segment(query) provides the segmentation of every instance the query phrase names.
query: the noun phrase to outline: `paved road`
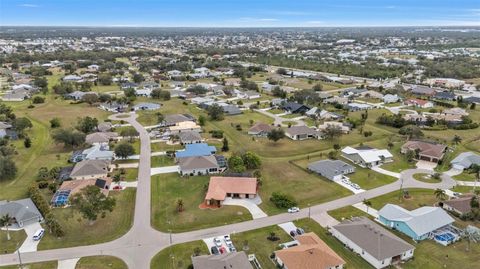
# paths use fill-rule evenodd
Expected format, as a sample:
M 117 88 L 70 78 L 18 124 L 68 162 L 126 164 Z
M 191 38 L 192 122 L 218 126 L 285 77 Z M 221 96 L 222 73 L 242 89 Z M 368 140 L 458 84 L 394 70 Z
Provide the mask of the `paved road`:
M 122 119 L 130 124 L 139 132 L 141 141 L 141 148 L 139 164 L 139 171 L 133 227 L 123 236 L 118 239 L 105 243 L 93 245 L 32 252 L 22 254 L 22 262 L 27 263 L 57 260 L 64 260 L 97 255 L 111 255 L 121 259 L 131 268 L 150 269 L 150 261 L 155 254 L 170 245 L 169 234 L 160 232 L 153 229 L 150 224 L 151 215 L 150 184 L 150 174 L 151 170 L 150 157 L 150 138 L 146 130 L 136 120 L 136 114 L 132 114 L 127 118 L 118 118 L 116 114 L 109 118 L 116 120 Z M 246 231 L 283 223 L 311 216 L 314 219 L 320 222 L 331 222 L 331 219 L 322 220 L 328 216 L 325 212 L 331 210 L 362 202 L 365 199 L 369 199 L 397 190 L 401 187 L 406 188 L 412 187 L 433 189 L 438 188 L 450 188 L 456 183 L 448 176 L 442 176 L 442 183 L 430 184 L 417 181 L 413 178 L 413 173 L 424 172 L 417 169 L 412 169 L 402 172 L 400 179 L 393 183 L 360 193 L 304 209 L 297 213 L 291 214 L 286 213 L 252 220 L 244 222 L 171 235 L 173 244 L 183 243 L 210 237 Z M 0 266 L 18 264 L 18 258 L 17 254 L 0 255 Z
M 296 122 L 295 126 L 302 126 L 306 125 L 304 121 L 299 119 L 289 118 L 284 118 L 276 114 L 271 113 L 267 110 L 261 109 L 254 109 L 254 111 L 255 111 L 266 116 L 270 117 L 274 119 L 274 125 L 276 126 L 280 125 L 281 126 L 288 126 L 285 124 L 282 123 L 284 122 Z

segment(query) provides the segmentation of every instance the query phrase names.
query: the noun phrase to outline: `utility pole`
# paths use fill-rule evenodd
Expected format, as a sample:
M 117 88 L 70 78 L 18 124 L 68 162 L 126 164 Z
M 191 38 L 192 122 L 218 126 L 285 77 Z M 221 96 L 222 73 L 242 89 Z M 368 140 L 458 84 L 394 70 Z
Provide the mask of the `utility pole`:
M 20 250 L 18 247 L 17 252 L 19 260 L 19 263 L 20 269 L 23 269 L 23 263 L 22 263 Z M 19 242 L 18 244 L 17 242 L 17 248 L 18 246 Z
M 308 217 L 310 220 L 311 216 L 311 206 L 309 202 L 308 207 L 309 207 L 308 210 Z

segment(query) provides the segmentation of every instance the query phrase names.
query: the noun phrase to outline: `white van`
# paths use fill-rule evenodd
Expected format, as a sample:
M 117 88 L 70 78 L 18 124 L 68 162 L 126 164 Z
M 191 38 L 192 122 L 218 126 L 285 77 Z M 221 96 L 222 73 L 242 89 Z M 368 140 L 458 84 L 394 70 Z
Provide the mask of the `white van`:
M 40 229 L 38 230 L 37 230 L 33 236 L 33 240 L 35 241 L 39 241 L 43 236 L 45 231 L 44 229 Z

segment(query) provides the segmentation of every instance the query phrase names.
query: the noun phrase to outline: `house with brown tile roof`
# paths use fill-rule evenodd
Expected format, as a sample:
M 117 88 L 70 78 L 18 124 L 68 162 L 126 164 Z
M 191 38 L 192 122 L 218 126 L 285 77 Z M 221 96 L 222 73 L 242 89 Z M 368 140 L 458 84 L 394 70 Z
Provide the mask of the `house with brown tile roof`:
M 341 269 L 345 263 L 345 261 L 314 233 L 310 232 L 296 237 L 296 239 L 300 245 L 276 251 L 275 252 L 275 257 L 277 262 L 282 268 L 291 269 Z
M 409 151 L 413 151 L 418 152 L 418 159 L 431 162 L 439 162 L 443 157 L 447 148 L 446 145 L 429 142 L 424 141 L 410 140 L 405 143 L 401 148 L 401 154 L 405 154 Z
M 468 213 L 471 212 L 472 207 L 471 206 L 471 201 L 473 197 L 473 195 L 466 195 L 464 196 L 452 199 L 445 201 L 441 202 L 443 203 L 442 207 L 446 210 L 458 213 L 458 214 L 463 215 Z
M 274 127 L 268 124 L 262 123 L 260 122 L 255 124 L 248 130 L 248 134 L 253 136 L 260 137 L 266 137 L 270 131 L 274 129 Z
M 210 180 L 208 190 L 205 199 L 205 203 L 208 205 L 212 205 L 221 206 L 226 197 L 237 198 L 247 198 L 252 199 L 256 197 L 257 193 L 257 178 L 239 177 L 211 177 Z
M 238 252 L 233 252 L 217 255 L 208 255 L 196 256 L 192 257 L 192 263 L 194 269 L 254 269 L 248 259 L 247 255 L 242 251 Z

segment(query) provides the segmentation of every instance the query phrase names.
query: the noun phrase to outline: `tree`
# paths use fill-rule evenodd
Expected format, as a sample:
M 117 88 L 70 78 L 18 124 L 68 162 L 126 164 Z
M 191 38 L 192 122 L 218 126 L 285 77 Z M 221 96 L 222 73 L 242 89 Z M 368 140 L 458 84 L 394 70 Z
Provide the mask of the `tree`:
M 99 75 L 98 78 L 99 83 L 103 85 L 111 85 L 112 83 L 112 78 L 111 74 L 107 73 L 103 73 Z
M 14 219 L 8 213 L 0 217 L 0 226 L 3 226 L 6 230 L 7 237 L 7 241 L 10 241 L 11 239 L 9 231 L 9 226 Z
M 61 126 L 61 124 L 60 119 L 55 117 L 56 118 L 51 119 L 50 121 L 50 125 L 52 129 L 55 128 L 57 128 Z
M 72 196 L 72 204 L 81 214 L 83 218 L 87 220 L 92 224 L 96 221 L 99 215 L 103 218 L 106 216 L 107 212 L 112 212 L 116 204 L 115 198 L 105 196 L 97 186 L 91 185 L 84 188 L 78 193 Z
M 479 181 L 480 177 L 480 165 L 476 164 L 473 164 L 470 169 L 471 169 L 472 172 L 475 173 L 476 178 L 473 190 L 474 190 L 475 193 L 476 190 L 476 185 L 478 184 L 475 184 Z
M 77 147 L 83 145 L 85 142 L 86 135 L 83 133 L 76 131 L 68 129 L 60 129 L 53 134 L 53 138 L 56 142 L 57 143 L 63 143 L 65 147 Z
M 130 156 L 135 154 L 135 150 L 131 144 L 127 143 L 119 143 L 115 148 L 114 152 L 116 156 L 122 159 L 125 159 L 129 157 Z
M 405 135 L 409 138 L 407 139 L 418 138 L 423 137 L 424 135 L 422 131 L 418 126 L 414 125 L 408 125 L 401 127 L 398 134 Z
M 477 210 L 480 206 L 480 204 L 477 196 L 472 196 L 470 203 L 471 208 L 477 208 Z
M 133 76 L 133 81 L 136 83 L 140 83 L 144 81 L 145 80 L 142 74 L 136 73 Z
M 24 130 L 27 129 L 32 128 L 33 126 L 32 122 L 27 118 L 25 117 L 19 117 L 21 118 L 16 118 L 13 124 L 14 127 L 17 132 L 23 135 Z
M 367 213 L 368 215 L 368 211 L 372 204 L 371 201 L 364 199 L 362 203 L 366 206 L 367 210 L 366 214 Z
M 280 86 L 275 86 L 272 90 L 272 95 L 276 97 L 283 98 L 283 99 L 287 97 L 287 92 L 281 89 Z
M 437 199 L 441 201 L 444 201 L 447 197 L 447 196 L 444 190 L 437 188 L 434 192 L 434 194 Z
M 32 144 L 32 143 L 31 139 L 27 136 L 26 138 L 25 136 L 24 143 L 25 148 L 30 148 Z
M 328 125 L 324 130 L 323 134 L 326 140 L 327 139 L 333 139 L 337 138 L 343 134 L 343 133 L 340 127 L 336 125 Z
M 182 199 L 178 199 L 177 202 L 177 212 L 183 212 L 184 210 L 184 203 Z
M 96 118 L 88 116 L 87 116 L 83 118 L 79 118 L 78 121 L 76 128 L 78 130 L 86 134 L 90 133 L 96 130 L 98 125 L 98 121 Z
M 35 104 L 40 104 L 45 102 L 45 98 L 41 96 L 36 96 L 32 99 L 32 103 Z
M 132 127 L 128 127 L 130 128 L 125 128 L 121 130 L 120 135 L 123 137 L 128 137 L 129 141 L 129 142 L 133 142 L 134 138 L 138 136 L 139 135 L 138 131 L 134 128 Z
M 270 201 L 278 208 L 289 208 L 293 207 L 297 205 L 296 201 L 291 197 L 290 196 L 280 192 L 273 192 L 270 198 Z
M 408 150 L 406 153 L 406 158 L 408 162 L 412 162 L 416 157 L 416 152 L 413 150 Z
M 287 75 L 287 70 L 284 68 L 278 68 L 276 71 L 277 74 L 282 75 Z
M 244 164 L 247 169 L 256 169 L 260 168 L 261 164 L 261 161 L 258 155 L 250 151 L 248 151 L 241 156 Z
M 453 143 L 455 144 L 459 144 L 462 140 L 462 138 L 458 135 L 454 135 L 453 139 L 452 140 Z
M 33 82 L 35 86 L 39 88 L 42 93 L 46 94 L 48 91 L 48 82 L 46 78 L 44 77 L 36 77 Z
M 200 115 L 198 119 L 198 121 L 200 126 L 204 126 L 205 125 L 205 121 L 206 121 L 205 117 L 206 116 Z
M 241 173 L 245 171 L 246 169 L 245 165 L 244 164 L 243 159 L 239 156 L 233 155 L 235 156 L 230 157 L 228 160 L 229 169 L 237 173 Z
M 0 154 L 0 181 L 5 180 L 13 179 L 15 176 L 17 172 L 17 168 L 15 162 L 8 156 L 1 156 Z
M 338 144 L 334 144 L 333 147 L 335 151 L 337 151 L 342 147 Z
M 207 112 L 211 120 L 219 121 L 224 119 L 224 112 L 222 107 L 221 107 L 217 104 L 212 104 L 214 105 L 210 105 L 207 109 Z
M 81 100 L 86 103 L 90 105 L 92 105 L 98 102 L 99 102 L 99 98 L 97 94 L 90 93 L 88 94 L 83 95 Z
M 285 137 L 285 133 L 283 129 L 279 128 L 274 128 L 276 129 L 272 129 L 267 135 L 267 137 L 268 139 L 273 141 L 276 142 L 281 139 Z
M 224 152 L 230 151 L 229 150 L 229 146 L 228 141 L 226 137 L 224 137 L 222 143 L 223 141 L 223 145 L 221 150 Z
M 322 91 L 323 89 L 323 85 L 319 83 L 315 84 L 312 88 L 312 90 L 317 91 L 315 92 L 319 91 Z

